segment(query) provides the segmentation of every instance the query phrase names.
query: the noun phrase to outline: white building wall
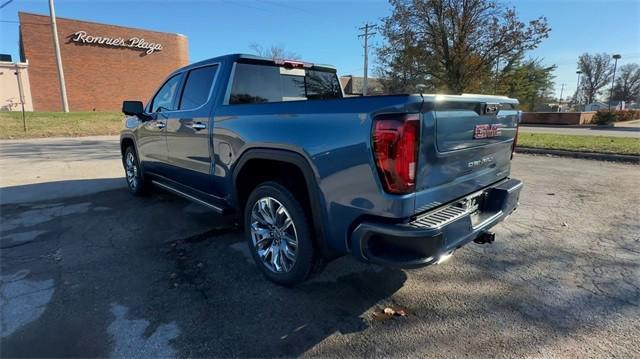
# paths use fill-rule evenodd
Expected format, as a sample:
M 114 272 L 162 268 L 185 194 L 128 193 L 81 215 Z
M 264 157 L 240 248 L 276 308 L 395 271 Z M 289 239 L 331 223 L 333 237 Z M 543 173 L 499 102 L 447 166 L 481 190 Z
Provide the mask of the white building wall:
M 21 99 L 16 71 L 19 73 L 24 103 L 25 111 L 33 111 L 33 107 L 28 72 L 28 63 L 0 62 L 0 111 L 22 111 Z

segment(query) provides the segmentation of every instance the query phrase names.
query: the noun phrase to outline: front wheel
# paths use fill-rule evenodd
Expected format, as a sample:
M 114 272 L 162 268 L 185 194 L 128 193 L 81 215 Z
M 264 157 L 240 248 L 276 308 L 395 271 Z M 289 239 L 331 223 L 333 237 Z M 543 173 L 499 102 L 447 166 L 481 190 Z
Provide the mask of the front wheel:
M 257 186 L 248 198 L 244 212 L 245 235 L 252 255 L 259 268 L 268 279 L 278 284 L 286 286 L 293 286 L 302 282 L 309 276 L 315 266 L 317 260 L 312 239 L 312 233 L 306 213 L 300 203 L 288 189 L 276 182 L 266 182 Z
M 139 161 L 137 157 L 136 152 L 133 146 L 129 146 L 125 151 L 123 158 L 123 164 L 125 171 L 126 179 L 129 191 L 133 194 L 139 196 L 148 193 L 149 185 L 145 182 L 140 168 Z

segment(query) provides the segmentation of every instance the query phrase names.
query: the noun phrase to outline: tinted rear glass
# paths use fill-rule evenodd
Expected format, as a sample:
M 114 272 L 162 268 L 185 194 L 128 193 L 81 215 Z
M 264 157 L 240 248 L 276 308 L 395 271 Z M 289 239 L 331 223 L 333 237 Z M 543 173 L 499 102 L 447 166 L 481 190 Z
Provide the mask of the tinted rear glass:
M 292 70 L 285 70 L 275 66 L 237 63 L 229 103 L 234 104 L 260 103 L 320 99 L 330 99 L 341 98 L 341 90 L 336 74 L 332 72 L 306 69 Z
M 208 99 L 214 77 L 216 72 L 217 66 L 206 66 L 208 67 L 203 67 L 192 70 L 188 73 L 187 78 L 180 103 L 179 109 L 193 109 L 205 104 Z

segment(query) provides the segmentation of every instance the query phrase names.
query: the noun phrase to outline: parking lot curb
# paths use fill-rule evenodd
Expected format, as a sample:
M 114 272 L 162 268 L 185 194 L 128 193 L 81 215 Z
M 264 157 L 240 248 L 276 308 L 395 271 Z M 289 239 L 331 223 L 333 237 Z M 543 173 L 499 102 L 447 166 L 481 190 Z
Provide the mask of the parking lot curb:
M 533 154 L 558 156 L 597 160 L 605 161 L 622 162 L 640 164 L 640 156 L 630 155 L 587 152 L 572 151 L 551 149 L 545 149 L 522 147 L 516 147 L 516 152 L 519 153 Z

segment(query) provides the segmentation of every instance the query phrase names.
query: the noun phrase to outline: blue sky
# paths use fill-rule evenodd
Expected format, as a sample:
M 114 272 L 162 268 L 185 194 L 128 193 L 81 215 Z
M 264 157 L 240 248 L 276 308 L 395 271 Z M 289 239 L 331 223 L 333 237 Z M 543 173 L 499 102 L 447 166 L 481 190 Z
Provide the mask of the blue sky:
M 188 37 L 190 46 L 190 61 L 195 61 L 228 53 L 251 52 L 248 45 L 255 43 L 266 46 L 280 45 L 299 54 L 305 60 L 336 65 L 340 74 L 362 75 L 363 66 L 362 41 L 357 38 L 358 28 L 366 22 L 375 22 L 390 13 L 391 8 L 386 0 L 323 1 L 317 0 L 212 0 L 180 1 L 148 0 L 138 1 L 112 0 L 56 0 L 57 16 L 184 34 Z M 526 21 L 541 16 L 546 16 L 552 28 L 551 37 L 529 56 L 543 59 L 545 63 L 557 65 L 556 78 L 556 95 L 560 93 L 560 84 L 565 83 L 564 97 L 575 90 L 577 78 L 575 74 L 577 57 L 584 52 L 622 53 L 620 64 L 631 62 L 640 63 L 640 2 L 636 0 L 512 0 L 505 3 L 516 8 L 521 19 Z M 48 14 L 47 0 L 14 0 L 0 11 L 0 53 L 11 53 L 16 59 L 18 52 L 18 11 Z M 374 44 L 383 41 L 379 36 L 374 38 Z M 8 0 L 0 0 L 1 5 Z

